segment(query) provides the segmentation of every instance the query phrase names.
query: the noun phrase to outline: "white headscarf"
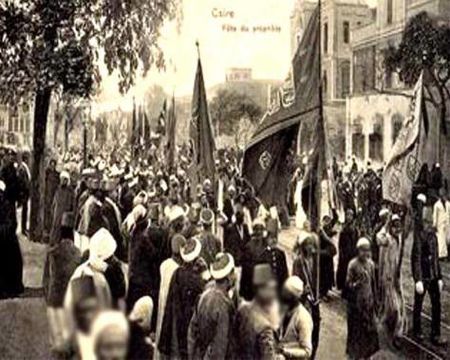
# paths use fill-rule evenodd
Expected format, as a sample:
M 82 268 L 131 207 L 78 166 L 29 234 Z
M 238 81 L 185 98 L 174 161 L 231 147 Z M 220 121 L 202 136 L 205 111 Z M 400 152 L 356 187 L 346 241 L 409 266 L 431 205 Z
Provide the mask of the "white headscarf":
M 110 232 L 106 228 L 101 228 L 91 237 L 89 247 L 89 264 L 98 270 L 102 271 L 106 270 L 107 265 L 106 265 L 105 261 L 109 258 L 116 252 L 117 244 Z
M 142 297 L 135 303 L 131 312 L 129 315 L 129 320 L 137 323 L 142 327 L 149 328 L 151 324 L 151 320 L 154 306 L 153 301 L 149 295 Z
M 129 233 L 132 229 L 138 220 L 142 218 L 147 215 L 147 211 L 146 207 L 141 204 L 138 204 L 138 205 L 134 207 L 130 214 L 125 218 L 124 223 L 126 228 Z

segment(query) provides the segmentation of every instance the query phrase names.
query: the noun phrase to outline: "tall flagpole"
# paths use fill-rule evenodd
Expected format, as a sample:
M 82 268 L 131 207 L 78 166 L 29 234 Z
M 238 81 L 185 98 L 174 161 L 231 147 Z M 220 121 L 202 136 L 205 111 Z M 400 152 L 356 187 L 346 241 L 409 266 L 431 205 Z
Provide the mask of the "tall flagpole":
M 321 246 L 320 241 L 320 228 L 321 214 L 322 180 L 323 162 L 325 159 L 321 156 L 319 156 L 318 171 L 320 172 L 317 174 L 316 195 L 317 203 L 318 243 L 317 255 L 316 284 L 316 301 L 319 301 L 320 291 L 320 250 Z M 319 42 L 318 57 L 319 94 L 319 116 L 320 126 L 324 127 L 323 99 L 323 90 L 322 67 L 322 23 L 321 19 L 322 1 L 320 0 L 318 2 L 318 12 Z M 324 128 L 320 130 L 323 131 L 323 136 L 325 136 Z M 326 153 L 326 149 L 324 149 L 323 155 Z M 324 141 L 324 146 L 326 145 L 326 141 Z

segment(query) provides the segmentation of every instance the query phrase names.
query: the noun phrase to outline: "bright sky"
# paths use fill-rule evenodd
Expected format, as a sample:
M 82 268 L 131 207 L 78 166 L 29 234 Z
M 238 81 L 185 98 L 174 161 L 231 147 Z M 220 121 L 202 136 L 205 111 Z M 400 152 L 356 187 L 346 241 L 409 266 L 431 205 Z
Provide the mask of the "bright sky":
M 170 94 L 174 89 L 177 96 L 191 94 L 195 75 L 197 54 L 195 40 L 199 40 L 206 87 L 224 82 L 226 69 L 232 67 L 250 67 L 253 71 L 253 77 L 257 79 L 284 79 L 290 66 L 290 16 L 295 0 L 183 0 L 183 20 L 180 33 L 176 31 L 175 24 L 167 24 L 163 32 L 161 42 L 165 53 L 167 68 L 166 73 L 159 73 L 155 70 L 151 71 L 145 79 L 139 78 L 135 87 L 124 97 L 118 91 L 116 76 L 108 76 L 104 78 L 97 111 L 110 110 L 120 107 L 125 110 L 131 109 L 133 96 L 139 99 L 152 84 L 160 84 Z M 247 25 L 248 32 L 241 31 L 242 25 Z M 227 25 L 235 27 L 237 31 L 232 31 Z M 377 0 L 368 0 L 370 4 Z M 267 27 L 264 33 L 261 27 Z

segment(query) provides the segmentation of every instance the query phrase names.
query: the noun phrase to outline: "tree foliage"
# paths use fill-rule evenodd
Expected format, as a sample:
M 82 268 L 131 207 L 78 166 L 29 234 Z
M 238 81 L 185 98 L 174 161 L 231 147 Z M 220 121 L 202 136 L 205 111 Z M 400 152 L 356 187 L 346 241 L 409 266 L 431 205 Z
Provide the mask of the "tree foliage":
M 99 68 L 103 62 L 109 72 L 118 71 L 120 92 L 125 92 L 134 84 L 137 71 L 141 69 L 144 76 L 153 65 L 159 68 L 164 68 L 163 54 L 158 42 L 161 28 L 165 20 L 174 16 L 179 0 L 7 0 L 0 3 L 0 101 L 15 103 L 22 98 L 34 98 L 33 152 L 31 196 L 31 219 L 30 228 L 32 238 L 38 240 L 41 235 L 42 214 L 40 204 L 42 196 L 44 157 L 48 113 L 51 97 L 56 91 L 64 96 L 83 97 L 90 97 L 101 80 Z
M 428 99 L 433 104 L 440 114 L 441 126 L 444 131 L 446 131 L 445 121 L 447 112 L 447 103 L 450 99 L 450 93 L 449 89 L 450 83 L 450 28 L 447 22 L 442 22 L 436 18 L 432 18 L 425 12 L 421 12 L 410 20 L 406 26 L 401 42 L 397 48 L 391 47 L 385 52 L 385 65 L 387 70 L 391 72 L 397 72 L 401 81 L 409 86 L 413 86 L 418 79 L 420 74 L 424 69 L 425 83 Z
M 117 69 L 120 77 L 120 89 L 123 93 L 134 84 L 135 75 L 141 63 L 144 76 L 153 64 L 162 69 L 164 65 L 163 55 L 158 40 L 164 20 L 173 15 L 177 0 L 47 0 L 17 0 L 6 2 L 0 9 L 0 96 L 9 100 L 32 93 L 44 88 L 56 89 L 79 96 L 89 96 L 101 79 L 98 67 L 103 61 L 110 73 Z
M 246 117 L 252 124 L 258 121 L 262 115 L 262 110 L 255 100 L 245 93 L 233 91 L 226 89 L 220 89 L 211 102 L 210 108 L 212 120 L 218 129 L 220 134 L 233 135 L 239 128 L 239 122 Z

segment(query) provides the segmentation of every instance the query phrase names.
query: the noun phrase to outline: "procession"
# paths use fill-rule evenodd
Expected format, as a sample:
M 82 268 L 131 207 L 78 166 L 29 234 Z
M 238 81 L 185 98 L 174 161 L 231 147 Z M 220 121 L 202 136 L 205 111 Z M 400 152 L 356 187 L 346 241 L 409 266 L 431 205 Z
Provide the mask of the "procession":
M 63 1 L 20 0 L 0 2 L 0 92 L 6 111 L 0 114 L 0 331 L 0 359 L 78 359 L 85 360 L 158 359 L 445 359 L 449 357 L 450 307 L 450 207 L 447 122 L 450 99 L 450 57 L 445 49 L 450 33 L 450 10 L 443 1 L 433 0 L 440 13 L 410 0 L 292 0 L 279 18 L 291 24 L 291 60 L 288 77 L 274 85 L 253 78 L 251 69 L 231 67 L 222 89 L 211 90 L 208 67 L 218 32 L 226 45 L 232 36 L 254 36 L 255 44 L 236 45 L 247 62 L 250 48 L 258 43 L 268 52 L 266 41 L 278 43 L 284 27 L 275 22 L 236 26 L 241 11 L 270 18 L 267 8 L 274 9 L 274 0 L 263 0 L 259 14 L 254 7 L 213 1 L 209 15 L 219 26 L 207 41 L 191 27 L 199 22 L 200 5 L 188 0 L 154 1 Z M 384 75 L 372 77 L 360 67 L 370 64 L 363 40 L 395 23 L 399 4 L 405 8 L 396 44 L 379 51 Z M 197 34 L 189 46 L 174 43 L 191 53 L 175 67 L 175 59 L 162 66 L 169 25 Z M 143 85 L 145 92 L 138 93 L 139 83 L 168 72 L 176 78 L 171 90 Z M 189 74 L 187 96 L 175 96 L 176 86 L 182 62 Z M 329 65 L 341 46 L 353 50 L 340 65 Z M 112 91 L 103 77 L 114 76 L 121 94 L 108 98 Z M 377 88 L 389 71 L 390 87 Z M 104 103 L 113 104 L 114 111 L 103 111 Z M 119 101 L 127 102 L 128 110 L 116 106 Z M 226 67 L 233 63 L 232 49 Z M 333 71 L 340 71 L 334 83 Z

